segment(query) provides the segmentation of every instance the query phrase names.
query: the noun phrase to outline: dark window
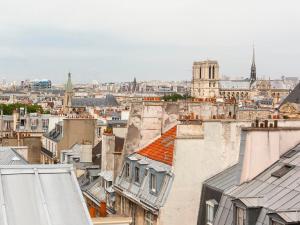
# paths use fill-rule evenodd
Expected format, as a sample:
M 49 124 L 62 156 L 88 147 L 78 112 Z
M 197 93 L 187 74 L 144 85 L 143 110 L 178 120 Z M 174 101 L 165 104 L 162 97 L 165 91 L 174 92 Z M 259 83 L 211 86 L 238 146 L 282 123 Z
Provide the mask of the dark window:
M 211 79 L 211 66 L 209 66 L 209 79 Z
M 134 177 L 135 181 L 135 182 L 140 183 L 140 175 L 139 177 L 140 173 L 140 169 L 137 167 L 135 167 L 135 179 Z
M 271 176 L 275 177 L 280 178 L 286 174 L 296 166 L 287 164 L 283 166 L 282 167 L 271 174 Z
M 200 75 L 199 77 L 201 80 L 202 74 L 202 68 L 200 67 L 199 71 Z
M 129 163 L 126 163 L 125 166 L 125 177 L 129 177 L 130 173 L 130 167 Z
M 295 155 L 298 151 L 296 150 L 292 150 L 290 151 L 289 151 L 283 155 L 284 157 L 289 158 L 290 158 Z

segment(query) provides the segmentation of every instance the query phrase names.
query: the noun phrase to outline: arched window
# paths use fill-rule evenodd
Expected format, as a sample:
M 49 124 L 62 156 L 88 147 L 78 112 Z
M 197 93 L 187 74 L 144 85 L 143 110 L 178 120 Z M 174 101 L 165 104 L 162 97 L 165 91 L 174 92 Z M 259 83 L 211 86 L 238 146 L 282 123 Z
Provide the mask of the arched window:
M 211 79 L 211 66 L 209 66 L 209 79 Z
M 212 79 L 215 79 L 215 67 L 213 65 L 212 72 Z

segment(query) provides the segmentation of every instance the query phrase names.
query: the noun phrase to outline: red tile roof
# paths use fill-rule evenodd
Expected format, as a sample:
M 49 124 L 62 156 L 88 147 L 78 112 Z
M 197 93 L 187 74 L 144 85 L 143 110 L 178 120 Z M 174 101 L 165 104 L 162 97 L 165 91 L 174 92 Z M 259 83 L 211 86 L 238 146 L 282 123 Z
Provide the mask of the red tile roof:
M 167 132 L 163 133 L 161 137 L 157 139 L 147 146 L 137 152 L 139 154 L 149 158 L 153 160 L 161 162 L 170 165 L 172 165 L 173 161 L 174 143 L 176 136 L 177 126 L 174 126 L 174 127 L 168 130 Z

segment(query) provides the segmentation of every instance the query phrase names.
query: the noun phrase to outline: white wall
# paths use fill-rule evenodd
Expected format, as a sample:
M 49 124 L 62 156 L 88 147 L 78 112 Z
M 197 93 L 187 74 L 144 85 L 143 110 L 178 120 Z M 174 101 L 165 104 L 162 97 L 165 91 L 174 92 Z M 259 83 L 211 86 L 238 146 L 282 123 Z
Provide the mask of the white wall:
M 266 169 L 279 159 L 282 154 L 283 154 L 300 143 L 300 128 L 292 129 L 281 129 L 279 128 L 275 130 L 259 129 L 250 129 L 246 131 L 244 155 L 243 153 L 242 158 L 242 170 L 240 183 L 251 180 Z
M 159 225 L 172 225 L 193 224 L 197 224 L 199 205 L 200 207 L 200 198 L 203 181 L 231 166 L 238 162 L 241 126 L 249 126 L 250 122 L 243 122 L 229 121 L 225 122 L 215 121 L 203 122 L 203 130 L 204 139 L 196 138 L 196 136 L 188 139 L 179 134 L 175 142 L 175 149 L 173 166 L 174 178 L 173 184 L 166 202 L 159 215 Z M 185 131 L 179 128 L 178 131 Z M 199 125 L 197 129 L 202 129 Z

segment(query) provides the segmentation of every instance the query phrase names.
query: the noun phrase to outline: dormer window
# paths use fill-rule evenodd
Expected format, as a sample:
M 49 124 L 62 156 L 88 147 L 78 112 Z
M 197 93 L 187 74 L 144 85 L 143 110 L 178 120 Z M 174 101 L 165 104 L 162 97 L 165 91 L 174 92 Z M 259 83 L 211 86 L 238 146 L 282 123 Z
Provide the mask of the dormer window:
M 125 176 L 127 179 L 130 175 L 130 166 L 128 162 L 125 164 Z
M 246 225 L 246 209 L 242 208 L 237 206 L 236 209 L 236 221 L 235 225 Z
M 206 225 L 212 225 L 213 223 L 215 211 L 216 211 L 215 208 L 218 204 L 216 200 L 212 199 L 207 201 L 206 202 Z
M 135 168 L 134 172 L 135 170 L 134 180 L 136 183 L 140 183 L 140 171 L 139 167 L 135 167 Z
M 157 189 L 157 184 L 156 175 L 155 175 L 151 173 L 150 176 L 150 188 L 151 192 L 156 193 Z

